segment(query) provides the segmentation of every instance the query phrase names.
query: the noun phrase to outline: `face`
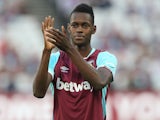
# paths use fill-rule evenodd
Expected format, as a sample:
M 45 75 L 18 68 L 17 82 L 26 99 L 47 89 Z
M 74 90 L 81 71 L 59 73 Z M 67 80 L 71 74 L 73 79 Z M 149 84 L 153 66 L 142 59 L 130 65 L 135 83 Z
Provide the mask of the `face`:
M 91 35 L 95 33 L 96 29 L 96 26 L 93 25 L 91 16 L 89 16 L 91 15 L 87 13 L 83 13 L 77 12 L 72 14 L 70 19 L 70 23 L 68 27 L 68 30 L 70 34 L 70 36 L 74 44 L 78 46 L 86 46 L 90 45 L 90 43 Z

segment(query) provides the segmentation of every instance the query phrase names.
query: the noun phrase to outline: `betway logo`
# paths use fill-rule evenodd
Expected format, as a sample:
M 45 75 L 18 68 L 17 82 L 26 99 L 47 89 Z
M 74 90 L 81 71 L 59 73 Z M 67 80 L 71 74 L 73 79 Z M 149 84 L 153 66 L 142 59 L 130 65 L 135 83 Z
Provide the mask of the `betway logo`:
M 93 90 L 93 86 L 92 88 L 88 81 L 85 81 L 79 84 L 73 82 L 69 82 L 71 83 L 61 81 L 60 78 L 57 78 L 56 88 L 59 90 L 63 90 L 64 89 L 66 91 L 75 92 L 79 92 L 85 90 L 90 90 L 91 93 Z

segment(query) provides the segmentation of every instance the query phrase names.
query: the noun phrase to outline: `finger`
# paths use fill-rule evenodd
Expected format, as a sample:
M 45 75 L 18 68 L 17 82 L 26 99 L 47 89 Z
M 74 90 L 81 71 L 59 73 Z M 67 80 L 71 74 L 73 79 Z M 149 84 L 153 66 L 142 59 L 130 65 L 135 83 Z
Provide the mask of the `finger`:
M 55 37 L 57 37 L 54 39 L 58 39 L 56 40 L 61 39 L 61 36 L 65 36 L 57 29 L 50 29 L 45 31 L 47 31 L 47 32 L 51 34 Z
M 47 29 L 48 23 L 48 17 L 46 17 L 45 20 L 45 26 Z
M 63 35 L 63 33 L 58 29 L 53 28 L 46 31 L 52 33 L 54 34 L 57 35 Z
M 48 36 L 47 41 L 48 41 L 54 44 L 56 43 L 56 40 L 52 39 L 54 38 L 49 38 Z
M 43 34 L 44 32 L 45 29 L 44 28 L 44 23 L 43 21 L 41 27 Z
M 47 41 L 53 44 L 59 48 L 60 48 L 61 45 L 55 40 L 51 38 L 48 38 Z
M 62 32 L 58 30 L 60 29 L 51 28 L 49 29 L 46 30 L 46 31 L 51 33 L 55 33 L 59 34 L 59 32 Z
M 54 27 L 54 18 L 52 18 L 51 21 L 51 27 L 55 28 Z
M 49 22 L 48 15 L 45 20 L 45 29 L 48 29 L 48 24 Z
M 50 38 L 56 39 L 56 36 L 53 34 L 49 32 L 45 31 L 45 35 Z
M 47 29 L 49 29 L 50 24 L 50 20 L 48 15 L 47 20 Z
M 56 36 L 64 36 L 64 32 L 63 34 L 60 30 L 59 32 L 59 29 L 52 28 L 52 29 L 45 30 L 48 32 L 55 35 Z
M 66 30 L 64 26 L 61 26 L 62 32 L 65 36 L 66 34 Z
M 56 42 L 57 41 L 51 38 L 47 38 L 47 42 L 49 42 L 55 46 L 59 47 L 58 46 L 60 45 Z
M 47 17 L 45 17 L 44 24 L 44 29 L 48 28 L 47 27 Z
M 48 30 L 51 26 L 51 16 L 48 16 Z
M 57 41 L 61 41 L 62 38 L 56 33 L 52 32 L 45 31 L 45 35 L 48 37 L 53 39 Z

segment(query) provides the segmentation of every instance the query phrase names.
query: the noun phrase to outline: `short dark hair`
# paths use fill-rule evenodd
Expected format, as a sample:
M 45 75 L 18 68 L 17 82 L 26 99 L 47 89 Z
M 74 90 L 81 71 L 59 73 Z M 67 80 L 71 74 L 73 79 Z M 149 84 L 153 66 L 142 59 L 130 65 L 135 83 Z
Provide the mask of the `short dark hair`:
M 82 3 L 80 4 L 74 8 L 70 15 L 70 18 L 73 13 L 78 12 L 86 13 L 90 14 L 90 15 L 92 19 L 92 23 L 94 24 L 94 15 L 92 7 L 84 3 Z

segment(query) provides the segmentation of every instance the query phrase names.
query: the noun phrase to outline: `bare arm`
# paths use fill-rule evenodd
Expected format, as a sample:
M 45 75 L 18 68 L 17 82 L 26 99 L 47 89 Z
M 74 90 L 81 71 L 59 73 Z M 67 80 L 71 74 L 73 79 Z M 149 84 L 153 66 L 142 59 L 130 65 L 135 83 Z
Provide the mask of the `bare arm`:
M 67 52 L 70 57 L 75 65 L 76 65 L 79 70 L 85 79 L 93 86 L 95 90 L 97 90 L 101 89 L 111 82 L 112 82 L 113 78 L 112 74 L 110 70 L 104 67 L 101 67 L 97 69 L 88 64 L 81 56 L 78 51 L 74 48 L 70 49 Z
M 35 97 L 42 98 L 45 96 L 47 90 L 50 83 L 52 79 L 52 77 L 48 72 L 48 65 L 51 51 L 43 50 L 41 62 L 37 73 L 33 84 L 33 93 Z
M 65 33 L 64 27 L 62 27 L 62 32 L 58 31 L 55 29 L 54 29 L 47 31 L 51 34 L 48 34 L 48 37 L 55 39 L 53 40 L 55 41 L 51 40 L 49 41 L 51 42 L 57 46 L 59 48 L 64 51 L 69 55 L 73 62 L 77 67 L 83 76 L 85 80 L 86 80 L 93 86 L 95 90 L 97 90 L 101 89 L 108 84 L 113 80 L 113 77 L 111 71 L 109 69 L 102 67 L 98 69 L 98 70 L 87 63 L 80 54 L 74 46 L 70 43 L 68 38 Z
M 42 98 L 45 96 L 47 90 L 50 83 L 52 79 L 52 77 L 48 72 L 48 67 L 51 51 L 51 50 L 56 46 L 48 41 L 49 38 L 45 35 L 47 34 L 46 30 L 52 28 L 53 26 L 53 24 L 54 20 L 50 17 L 46 17 L 44 21 L 43 23 L 42 21 L 42 30 L 44 38 L 44 49 L 42 55 L 41 62 L 38 70 L 33 84 L 33 94 L 35 97 Z

